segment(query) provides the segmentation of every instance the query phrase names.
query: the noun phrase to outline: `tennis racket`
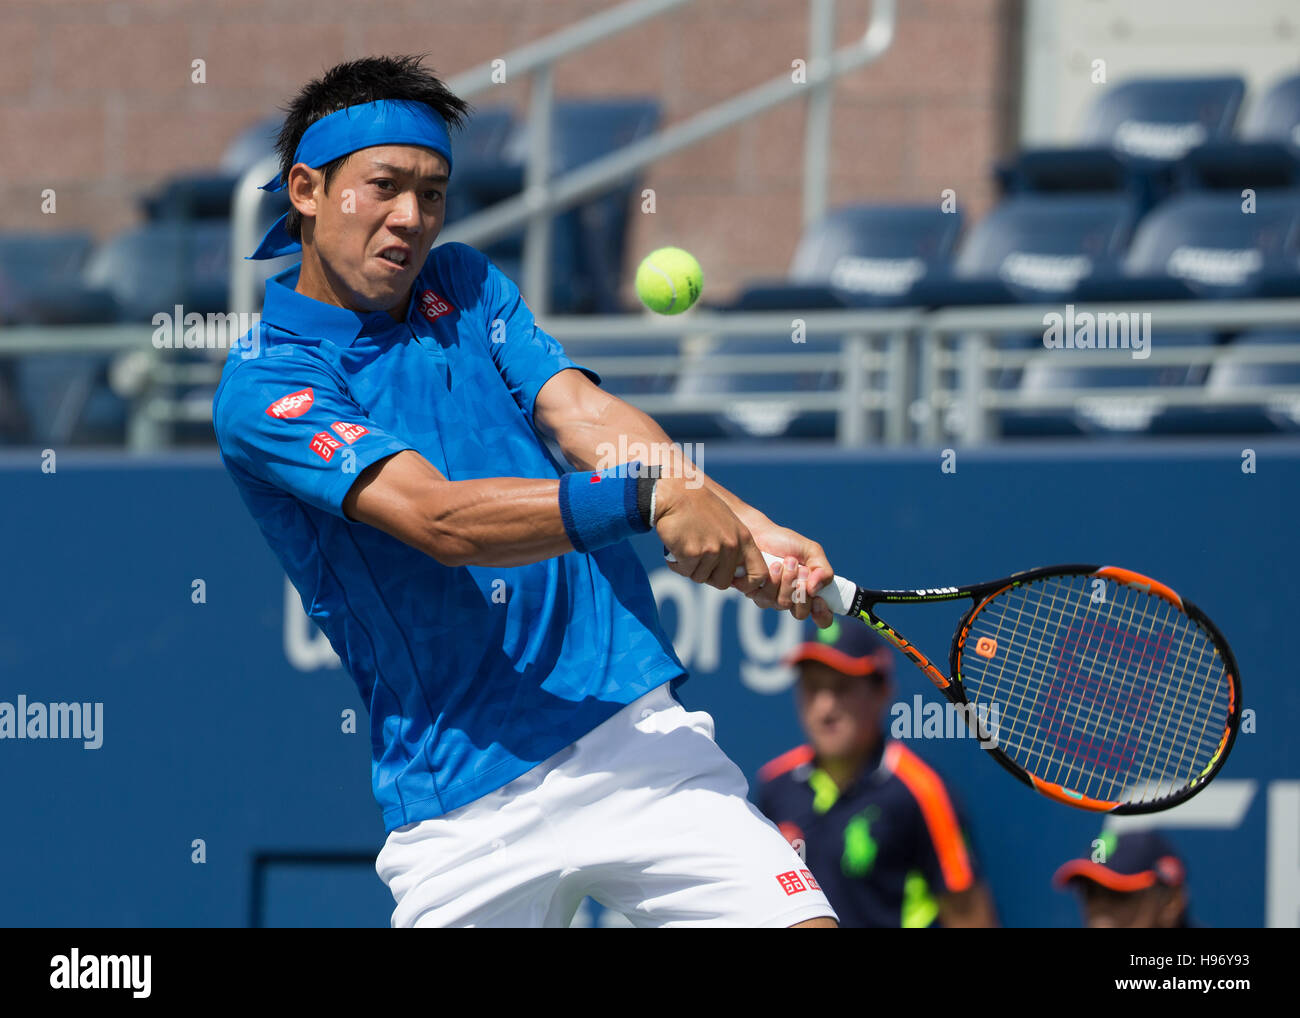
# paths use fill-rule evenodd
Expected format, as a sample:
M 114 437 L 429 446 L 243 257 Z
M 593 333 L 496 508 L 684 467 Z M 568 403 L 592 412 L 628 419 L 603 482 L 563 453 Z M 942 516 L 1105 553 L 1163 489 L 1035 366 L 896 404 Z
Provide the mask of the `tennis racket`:
M 1222 768 L 1238 732 L 1242 699 L 1239 671 L 1227 642 L 1205 613 L 1163 584 L 1125 568 L 1063 564 L 1025 571 L 998 580 L 968 586 L 905 590 L 871 590 L 838 576 L 818 594 L 836 614 L 860 618 L 907 656 L 960 711 L 981 745 L 1008 771 L 1046 797 L 1075 807 L 1118 814 L 1150 813 L 1174 807 L 1199 792 Z M 947 675 L 875 612 L 880 605 L 963 601 L 972 601 L 953 633 Z M 780 559 L 763 553 L 769 564 Z

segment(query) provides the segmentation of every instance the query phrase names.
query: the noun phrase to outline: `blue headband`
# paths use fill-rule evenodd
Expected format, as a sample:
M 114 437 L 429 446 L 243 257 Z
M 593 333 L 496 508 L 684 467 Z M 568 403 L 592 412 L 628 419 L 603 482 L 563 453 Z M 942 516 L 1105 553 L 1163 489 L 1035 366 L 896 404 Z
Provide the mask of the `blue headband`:
M 430 148 L 445 157 L 450 175 L 452 160 L 451 144 L 446 124 L 434 110 L 424 103 L 401 100 L 382 100 L 345 108 L 328 115 L 310 125 L 303 134 L 295 152 L 292 165 L 303 163 L 314 169 L 319 169 L 336 159 L 363 148 L 382 145 L 410 144 Z M 301 251 L 301 243 L 292 238 L 285 227 L 288 212 L 269 229 L 256 250 L 248 259 L 262 260 Z M 287 189 L 287 179 L 278 174 L 260 188 L 270 193 Z

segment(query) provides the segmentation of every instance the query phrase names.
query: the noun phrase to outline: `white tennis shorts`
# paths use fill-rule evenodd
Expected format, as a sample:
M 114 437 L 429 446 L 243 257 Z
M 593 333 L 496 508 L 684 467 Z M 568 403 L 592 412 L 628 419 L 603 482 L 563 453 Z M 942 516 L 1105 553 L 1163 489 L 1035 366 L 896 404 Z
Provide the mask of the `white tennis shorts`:
M 402 826 L 389 833 L 375 868 L 395 897 L 392 927 L 566 927 L 587 895 L 642 927 L 693 926 L 780 927 L 835 914 L 803 861 L 773 824 L 748 802 L 745 777 L 714 742 L 714 723 L 709 713 L 685 711 L 666 683 L 639 698 L 582 738 L 500 789 L 440 817 Z

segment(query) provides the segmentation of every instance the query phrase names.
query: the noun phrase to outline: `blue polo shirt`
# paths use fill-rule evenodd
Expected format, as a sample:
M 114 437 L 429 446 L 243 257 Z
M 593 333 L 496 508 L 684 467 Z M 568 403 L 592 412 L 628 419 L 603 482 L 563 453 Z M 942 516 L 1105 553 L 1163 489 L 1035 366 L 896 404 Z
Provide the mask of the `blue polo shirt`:
M 477 250 L 451 242 L 433 249 L 415 282 L 405 320 L 330 306 L 295 292 L 300 265 L 269 279 L 257 341 L 232 348 L 213 402 L 214 425 L 223 461 L 249 510 L 315 620 L 354 679 L 370 714 L 373 789 L 388 829 L 450 812 L 511 781 L 584 735 L 644 692 L 686 674 L 661 626 L 646 574 L 627 541 L 585 555 L 574 552 L 525 566 L 447 566 L 379 530 L 344 517 L 341 503 L 364 468 L 401 450 L 415 449 L 451 481 L 495 477 L 558 478 L 562 471 L 533 426 L 533 403 L 544 382 L 561 370 L 577 368 L 554 339 L 537 326 L 517 287 Z

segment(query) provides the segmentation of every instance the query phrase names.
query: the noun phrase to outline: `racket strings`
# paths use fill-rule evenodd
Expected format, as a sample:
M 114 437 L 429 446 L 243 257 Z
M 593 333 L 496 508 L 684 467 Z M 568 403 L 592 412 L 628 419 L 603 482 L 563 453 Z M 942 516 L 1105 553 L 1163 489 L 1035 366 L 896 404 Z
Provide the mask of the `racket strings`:
M 1126 654 L 1128 667 L 1113 669 L 1125 678 L 1131 677 L 1133 663 L 1160 666 L 1151 659 L 1165 649 L 1123 639 L 1101 627 L 1083 626 L 1068 630 L 1052 644 L 1039 640 L 1034 648 L 1033 667 L 1043 669 L 1045 648 L 1052 646 L 1059 652 L 1055 663 L 1065 675 L 1057 687 L 1049 687 L 1047 704 L 1043 704 L 1041 687 L 1035 701 L 1039 714 L 1047 713 L 1035 744 L 1018 739 L 1020 749 L 1037 750 L 1044 758 L 1046 776 L 1068 787 L 1077 787 L 1081 771 L 1087 769 L 1094 778 L 1126 767 L 1133 772 L 1133 750 L 1137 744 L 1143 718 L 1155 713 L 1178 726 L 1185 747 L 1189 723 L 1187 712 L 1169 711 L 1159 690 L 1150 698 L 1151 688 L 1125 690 L 1113 681 L 1106 683 L 1106 667 L 1098 668 L 1097 646 L 1104 638 L 1118 651 L 1117 662 L 1123 662 Z M 1128 722 L 1129 737 L 1126 741 L 1116 729 L 1115 721 Z M 1082 675 L 1070 659 L 1079 658 L 1094 674 Z M 1161 738 L 1148 728 L 1144 738 L 1159 744 Z M 1137 621 L 1131 610 L 1120 615 L 1127 624 Z M 1040 605 L 1035 617 L 1041 625 L 1044 605 Z M 1080 790 L 1087 794 L 1096 794 L 1095 784 Z M 1112 622 L 1117 617 L 1113 602 L 1108 617 Z M 1110 718 L 1108 727 L 1100 728 L 1102 718 Z M 1167 725 L 1163 737 L 1167 742 L 1171 734 Z M 1137 772 L 1148 780 L 1153 774 Z M 1150 625 L 1150 616 L 1142 621 Z
M 1191 618 L 1161 598 L 1121 584 L 1107 583 L 1102 600 L 1094 599 L 1094 576 L 1049 577 L 1005 590 L 994 597 L 971 620 L 960 658 L 962 681 L 972 702 L 996 705 L 998 748 L 1033 776 L 1087 796 L 1108 801 L 1143 802 L 1166 797 L 1188 786 L 1212 764 L 1229 722 L 1231 689 L 1223 662 L 1210 636 Z M 989 657 L 972 651 L 982 637 L 995 642 Z

